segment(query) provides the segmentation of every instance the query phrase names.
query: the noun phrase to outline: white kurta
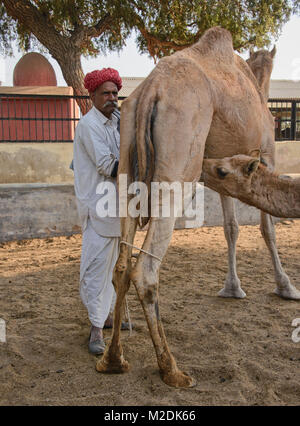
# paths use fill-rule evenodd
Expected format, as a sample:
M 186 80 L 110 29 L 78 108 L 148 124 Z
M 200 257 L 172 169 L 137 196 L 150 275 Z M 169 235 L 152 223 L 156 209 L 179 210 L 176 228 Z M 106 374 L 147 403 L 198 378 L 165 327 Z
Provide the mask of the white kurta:
M 82 300 L 88 311 L 89 318 L 93 326 L 102 328 L 109 312 L 113 309 L 115 294 L 112 283 L 112 277 L 113 269 L 118 257 L 119 248 L 120 222 L 119 217 L 98 217 L 96 207 L 101 195 L 95 193 L 99 184 L 105 182 L 111 182 L 116 186 L 116 178 L 111 178 L 111 174 L 116 162 L 119 158 L 119 147 L 120 139 L 117 127 L 118 121 L 116 117 L 112 116 L 112 120 L 108 119 L 99 111 L 94 106 L 79 122 L 76 129 L 74 144 L 74 184 L 78 211 L 81 222 L 83 234 L 82 243 L 82 251 L 80 269 L 80 293 Z
M 113 170 L 116 160 L 119 160 L 120 138 L 117 128 L 118 119 L 113 115 L 111 120 L 107 119 L 100 111 L 93 107 L 86 115 L 81 118 L 76 128 L 74 143 L 74 184 L 78 210 L 83 232 L 86 227 L 88 217 L 90 217 L 93 227 L 98 234 L 107 237 L 120 237 L 120 221 L 118 217 L 104 217 L 100 218 L 97 214 L 96 207 L 97 203 L 101 197 L 97 192 L 97 186 L 104 182 L 111 182 L 116 186 L 116 178 L 111 178 L 111 174 Z

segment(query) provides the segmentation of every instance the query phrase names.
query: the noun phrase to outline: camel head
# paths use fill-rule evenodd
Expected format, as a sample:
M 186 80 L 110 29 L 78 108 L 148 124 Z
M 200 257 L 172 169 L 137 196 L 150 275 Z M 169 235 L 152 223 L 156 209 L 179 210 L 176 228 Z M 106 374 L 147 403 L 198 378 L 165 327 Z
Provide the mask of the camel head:
M 203 178 L 205 183 L 211 188 L 225 195 L 236 197 L 241 194 L 245 195 L 250 192 L 251 182 L 251 178 L 258 168 L 260 161 L 254 153 L 255 156 L 248 156 L 239 154 L 232 157 L 228 157 L 221 159 L 205 159 L 203 162 Z
M 256 78 L 260 88 L 268 90 L 269 84 L 270 79 L 273 67 L 273 60 L 275 56 L 276 52 L 276 48 L 275 44 L 273 48 L 270 52 L 264 49 L 254 52 L 254 50 L 250 48 L 250 58 L 246 61 Z

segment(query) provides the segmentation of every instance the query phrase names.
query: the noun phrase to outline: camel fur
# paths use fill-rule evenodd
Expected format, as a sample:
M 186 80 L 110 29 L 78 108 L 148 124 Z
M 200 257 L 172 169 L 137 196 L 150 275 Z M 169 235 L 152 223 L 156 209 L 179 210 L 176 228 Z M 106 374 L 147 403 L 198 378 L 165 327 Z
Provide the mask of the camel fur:
M 264 126 L 261 144 L 261 161 L 268 166 L 269 170 L 274 170 L 275 164 L 274 118 L 268 109 L 267 104 L 269 93 L 269 87 L 271 74 L 273 66 L 273 61 L 276 51 L 275 45 L 271 52 L 265 50 L 261 50 L 257 52 L 251 51 L 249 59 L 246 61 L 256 79 L 260 93 L 263 99 L 264 117 L 263 127 Z M 233 200 L 230 197 L 220 194 L 221 201 L 224 219 L 224 232 L 228 247 L 228 270 L 223 289 L 217 295 L 224 297 L 244 298 L 246 294 L 242 288 L 237 272 L 236 263 L 236 245 L 239 232 L 238 222 L 235 213 L 235 208 Z M 273 221 L 269 215 L 261 211 L 261 217 L 260 230 L 270 254 L 274 269 L 276 286 L 276 294 L 286 298 L 289 293 L 291 299 L 300 299 L 300 293 L 294 289 L 290 282 L 289 278 L 283 268 L 279 256 L 276 243 L 276 235 Z M 212 157 L 216 156 L 219 158 L 226 156 L 225 150 L 217 150 L 214 144 L 214 140 L 206 142 L 206 157 Z M 241 147 L 234 145 L 237 155 L 240 151 Z M 210 185 L 206 181 L 205 185 Z
M 265 165 L 261 164 L 259 159 L 243 155 L 236 155 L 232 157 L 220 159 L 208 159 L 203 161 L 203 177 L 210 187 L 222 194 L 236 198 L 245 203 L 259 208 L 259 209 L 276 217 L 285 218 L 300 218 L 300 178 L 292 178 L 288 176 L 281 176 L 276 173 L 270 171 Z
M 221 28 L 215 27 L 205 32 L 201 39 L 194 45 L 161 60 L 153 71 L 123 103 L 121 113 L 121 134 L 119 174 L 126 174 L 128 178 L 128 185 L 137 178 L 148 185 L 152 182 L 198 182 L 201 175 L 204 155 L 209 158 L 229 157 L 238 153 L 246 155 L 253 150 L 261 150 L 264 154 L 267 162 L 273 160 L 268 140 L 272 138 L 265 128 L 273 129 L 269 111 L 255 76 L 246 62 L 233 52 L 231 33 Z M 195 384 L 194 378 L 179 369 L 168 345 L 159 311 L 159 274 L 160 262 L 157 257 L 163 259 L 171 239 L 175 221 L 175 216 L 169 217 L 149 217 L 147 233 L 142 248 L 156 257 L 143 252 L 139 254 L 135 266 L 131 264 L 131 247 L 121 243 L 119 258 L 116 265 L 113 279 L 117 295 L 112 338 L 101 360 L 97 362 L 96 369 L 103 373 L 122 373 L 128 371 L 129 365 L 124 356 L 120 339 L 121 309 L 131 281 L 134 285 L 143 308 L 156 354 L 160 373 L 163 381 L 170 386 L 179 387 L 189 387 Z M 121 219 L 121 239 L 129 244 L 133 243 L 138 220 L 129 216 Z

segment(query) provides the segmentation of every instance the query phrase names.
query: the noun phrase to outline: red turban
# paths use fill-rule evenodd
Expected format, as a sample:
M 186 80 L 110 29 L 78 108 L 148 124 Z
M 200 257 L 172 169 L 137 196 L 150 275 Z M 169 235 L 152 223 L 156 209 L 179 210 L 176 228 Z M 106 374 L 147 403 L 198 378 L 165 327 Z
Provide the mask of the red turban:
M 85 76 L 84 82 L 84 86 L 90 93 L 95 91 L 100 85 L 107 81 L 110 81 L 116 84 L 118 91 L 122 88 L 122 80 L 117 70 L 116 70 L 112 68 L 104 68 L 101 70 L 96 70 L 89 73 Z

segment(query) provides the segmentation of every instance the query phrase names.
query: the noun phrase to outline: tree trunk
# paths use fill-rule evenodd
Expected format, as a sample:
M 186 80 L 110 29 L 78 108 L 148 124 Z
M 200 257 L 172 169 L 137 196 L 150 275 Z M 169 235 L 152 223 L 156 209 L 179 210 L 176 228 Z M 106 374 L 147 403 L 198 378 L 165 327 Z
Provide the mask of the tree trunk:
M 73 48 L 70 52 L 70 49 L 66 52 L 61 51 L 59 56 L 56 56 L 54 52 L 52 53 L 50 49 L 49 50 L 50 52 L 55 59 L 58 63 L 62 71 L 65 80 L 68 86 L 72 87 L 74 92 L 74 96 L 84 96 L 89 95 L 83 84 L 84 76 L 82 69 L 80 55 L 81 57 L 81 52 L 74 52 Z M 77 98 L 76 100 L 79 107 L 83 116 L 85 114 L 92 108 L 92 101 L 89 99 L 85 99 Z

